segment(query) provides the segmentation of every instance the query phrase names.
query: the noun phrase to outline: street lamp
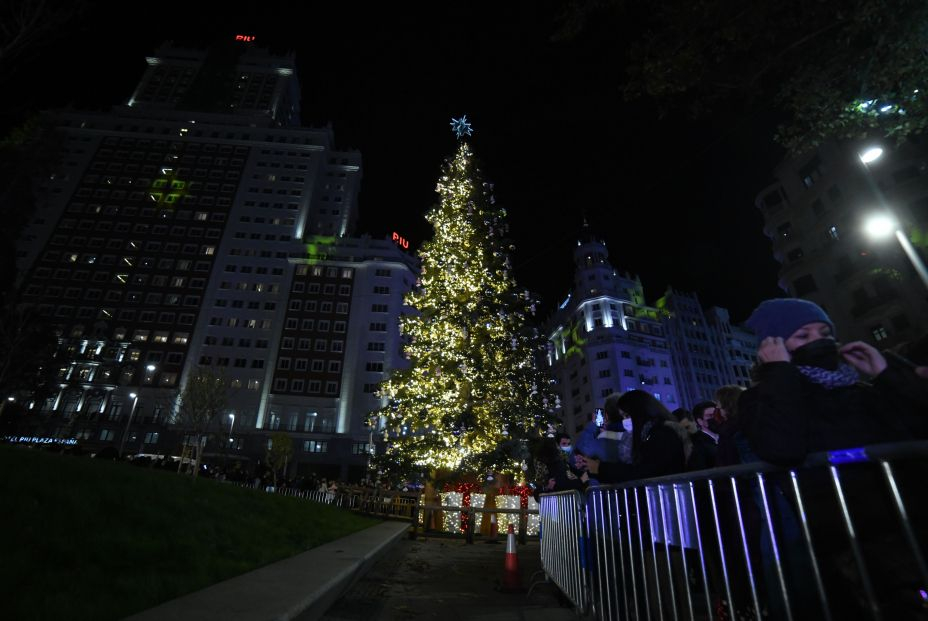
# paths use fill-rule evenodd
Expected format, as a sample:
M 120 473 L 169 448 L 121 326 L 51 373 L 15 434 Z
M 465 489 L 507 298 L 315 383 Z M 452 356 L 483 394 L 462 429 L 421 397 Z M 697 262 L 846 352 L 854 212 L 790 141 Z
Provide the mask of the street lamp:
M 890 235 L 894 235 L 902 247 L 926 288 L 928 288 L 928 270 L 906 235 L 901 229 L 897 221 L 887 214 L 874 214 L 865 221 L 864 228 L 867 234 L 874 239 L 884 239 Z
M 127 422 L 122 439 L 119 453 L 121 458 L 123 456 L 124 450 L 132 420 L 138 403 L 138 394 L 133 392 L 129 394 L 129 397 L 133 399 L 133 403 Z
M 230 412 L 229 417 L 231 421 L 230 426 L 229 441 L 230 445 L 232 444 L 233 440 L 232 434 L 234 426 L 235 418 L 235 414 Z
M 867 179 L 881 206 L 881 213 L 874 213 L 864 221 L 864 229 L 868 236 L 874 239 L 887 238 L 890 234 L 894 234 L 924 285 L 928 289 L 928 272 L 921 258 L 901 228 L 899 221 L 895 218 L 887 204 L 882 192 L 870 175 L 871 169 L 869 165 L 883 156 L 883 149 L 877 146 L 872 146 L 857 154 L 868 174 Z
M 881 157 L 883 153 L 883 149 L 877 146 L 873 146 L 866 149 L 862 152 L 857 155 L 862 163 L 867 164 L 871 163 L 875 161 Z

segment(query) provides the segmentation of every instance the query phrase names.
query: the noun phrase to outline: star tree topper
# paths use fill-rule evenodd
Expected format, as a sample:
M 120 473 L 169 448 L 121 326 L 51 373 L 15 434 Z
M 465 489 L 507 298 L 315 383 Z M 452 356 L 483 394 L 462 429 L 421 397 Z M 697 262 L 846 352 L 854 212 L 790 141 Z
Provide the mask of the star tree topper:
M 458 119 L 452 118 L 451 124 L 452 130 L 460 140 L 464 135 L 472 136 L 473 130 L 465 114 L 462 117 Z

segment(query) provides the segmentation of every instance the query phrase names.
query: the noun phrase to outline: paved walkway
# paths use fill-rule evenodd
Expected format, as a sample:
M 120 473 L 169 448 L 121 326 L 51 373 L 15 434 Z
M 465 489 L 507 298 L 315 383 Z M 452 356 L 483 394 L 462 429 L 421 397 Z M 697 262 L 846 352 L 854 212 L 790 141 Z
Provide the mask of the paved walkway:
M 438 535 L 409 540 L 407 523 L 387 521 L 365 530 L 173 600 L 129 617 L 126 621 L 317 621 L 405 621 L 409 620 L 474 621 L 570 621 L 576 618 L 573 610 L 551 583 L 544 583 L 537 540 L 516 547 L 520 582 L 510 593 L 500 589 L 504 573 L 506 537 L 493 544 L 480 541 L 469 545 L 462 539 Z M 530 589 L 533 578 L 540 583 Z
M 408 620 L 477 621 L 576 621 L 576 614 L 568 602 L 562 602 L 557 590 L 551 584 L 540 584 L 528 592 L 533 574 L 541 569 L 538 540 L 517 547 L 519 567 L 523 592 L 505 593 L 499 589 L 504 573 L 506 539 L 503 535 L 497 545 L 478 541 L 470 546 L 461 539 L 438 537 L 421 537 L 415 541 L 404 539 L 392 546 L 354 586 L 323 615 L 322 621 L 404 621 Z

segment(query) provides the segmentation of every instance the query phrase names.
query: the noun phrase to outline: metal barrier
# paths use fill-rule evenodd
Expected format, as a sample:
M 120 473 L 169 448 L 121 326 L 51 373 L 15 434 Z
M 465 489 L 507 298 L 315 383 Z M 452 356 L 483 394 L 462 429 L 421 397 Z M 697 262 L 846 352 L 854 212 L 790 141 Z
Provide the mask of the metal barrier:
M 813 455 L 799 468 L 786 469 L 760 463 L 701 471 L 586 490 L 585 504 L 577 493 L 542 494 L 542 562 L 546 572 L 572 600 L 577 578 L 569 574 L 579 569 L 588 576 L 588 599 L 574 601 L 581 613 L 588 605 L 596 619 L 829 619 L 928 619 L 928 568 L 924 546 L 928 543 L 928 441 L 880 445 Z M 574 530 L 562 535 L 557 526 L 563 515 L 578 513 L 584 508 L 590 562 L 586 564 L 584 545 L 574 543 Z M 575 549 L 574 559 L 546 551 Z
M 582 495 L 577 491 L 564 491 L 556 493 L 541 495 L 540 514 L 540 552 L 542 564 L 546 574 L 570 600 L 581 614 L 586 612 L 589 600 L 587 577 L 587 568 L 585 567 L 587 534 L 585 530 Z

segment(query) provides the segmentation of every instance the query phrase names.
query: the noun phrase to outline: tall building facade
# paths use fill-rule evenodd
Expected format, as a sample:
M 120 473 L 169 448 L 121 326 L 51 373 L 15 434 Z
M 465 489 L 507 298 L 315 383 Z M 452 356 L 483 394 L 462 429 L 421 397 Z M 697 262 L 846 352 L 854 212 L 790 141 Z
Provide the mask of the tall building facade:
M 828 143 L 800 158 L 786 160 L 775 170 L 775 182 L 761 191 L 755 201 L 764 217 L 764 233 L 771 239 L 774 257 L 781 263 L 779 285 L 788 295 L 810 299 L 824 307 L 836 324 L 839 338 L 844 341 L 864 340 L 884 349 L 916 338 L 928 332 L 928 291 L 915 272 L 912 260 L 893 236 L 877 240 L 866 232 L 866 224 L 873 215 L 892 214 L 902 235 L 909 239 L 923 264 L 928 246 L 928 144 L 923 137 L 913 137 L 899 146 L 862 140 Z
M 549 346 L 548 362 L 560 401 L 564 427 L 571 434 L 577 433 L 590 421 L 609 394 L 636 389 L 647 390 L 672 410 L 680 406 L 680 400 L 673 376 L 671 348 L 658 309 L 646 305 L 640 279 L 618 273 L 608 260 L 608 252 L 604 242 L 585 229 L 574 252 L 575 272 L 574 288 L 548 322 Z
M 381 406 L 372 389 L 389 368 L 402 364 L 397 323 L 403 295 L 415 282 L 415 260 L 390 241 L 353 237 L 362 169 L 360 153 L 336 149 L 332 129 L 300 126 L 298 85 L 293 56 L 275 56 L 239 40 L 204 52 L 164 45 L 148 61 L 147 70 L 127 104 L 106 113 L 61 112 L 47 115 L 64 138 L 60 166 L 49 178 L 16 253 L 22 299 L 54 328 L 60 343 L 55 391 L 29 401 L 29 434 L 77 438 L 91 450 L 124 445 L 126 452 L 174 452 L 177 439 L 169 422 L 187 377 L 199 366 L 215 367 L 231 382 L 230 407 L 215 424 L 218 440 L 205 450 L 261 459 L 270 431 L 287 430 L 297 443 L 291 473 L 311 469 L 331 477 L 356 475 L 369 458 L 371 431 L 363 424 L 368 412 Z
M 746 387 L 750 385 L 750 371 L 756 352 L 756 339 L 750 331 L 731 324 L 728 310 L 716 307 L 703 310 L 696 293 L 685 293 L 668 288 L 664 296 L 657 301 L 656 305 L 661 311 L 672 354 L 674 380 L 680 396 L 682 406 L 690 409 L 700 401 L 714 400 L 715 391 L 723 385 L 734 384 Z

